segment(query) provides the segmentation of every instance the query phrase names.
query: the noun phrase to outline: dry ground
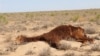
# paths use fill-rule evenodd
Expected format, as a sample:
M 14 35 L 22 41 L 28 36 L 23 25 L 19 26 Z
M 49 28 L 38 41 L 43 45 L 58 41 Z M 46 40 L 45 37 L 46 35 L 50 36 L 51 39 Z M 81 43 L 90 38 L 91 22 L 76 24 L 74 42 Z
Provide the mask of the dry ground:
M 17 13 L 4 13 L 0 14 L 0 56 L 95 56 L 100 55 L 100 10 L 98 9 L 94 9 L 90 10 L 82 10 L 66 11 L 62 11 L 46 12 L 33 12 Z M 89 45 L 82 47 L 80 47 L 81 43 L 80 42 L 70 41 L 63 40 L 58 44 L 60 44 L 59 46 L 60 50 L 58 50 L 49 46 L 47 43 L 38 41 L 39 42 L 32 42 L 20 45 L 16 45 L 15 46 L 14 41 L 17 36 L 22 34 L 23 35 L 32 36 L 36 36 L 42 34 L 51 30 L 57 26 L 60 25 L 68 25 L 70 24 L 75 26 L 79 26 L 85 29 L 86 34 L 90 37 L 95 39 L 95 40 L 94 44 Z

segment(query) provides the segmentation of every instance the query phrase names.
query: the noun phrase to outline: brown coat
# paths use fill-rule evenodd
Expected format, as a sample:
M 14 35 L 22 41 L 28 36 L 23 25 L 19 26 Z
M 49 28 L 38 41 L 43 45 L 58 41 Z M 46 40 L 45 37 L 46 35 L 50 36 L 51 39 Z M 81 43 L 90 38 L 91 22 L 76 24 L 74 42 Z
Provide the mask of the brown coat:
M 93 41 L 93 39 L 88 38 L 85 33 L 84 31 L 85 30 L 80 27 L 77 27 L 69 25 L 62 25 L 60 26 L 59 26 L 55 28 L 49 32 L 43 34 L 39 36 L 33 37 L 27 38 L 29 37 L 23 36 L 21 35 L 20 37 L 18 36 L 16 40 L 20 42 L 22 41 L 20 40 L 19 39 L 23 39 L 22 42 L 26 42 L 37 41 L 45 41 L 51 45 L 53 47 L 57 48 L 57 46 L 60 40 L 64 39 L 68 39 L 67 40 L 71 38 L 82 43 L 88 42 L 87 41 L 92 43 Z M 19 37 L 19 38 L 18 38 L 18 37 Z

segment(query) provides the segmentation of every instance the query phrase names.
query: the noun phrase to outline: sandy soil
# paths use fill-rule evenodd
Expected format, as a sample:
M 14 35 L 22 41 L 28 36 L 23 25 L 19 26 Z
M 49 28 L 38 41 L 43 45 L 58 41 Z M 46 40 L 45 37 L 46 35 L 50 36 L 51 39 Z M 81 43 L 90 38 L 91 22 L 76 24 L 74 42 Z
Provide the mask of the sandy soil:
M 25 21 L 10 21 L 8 24 L 0 26 L 0 56 L 95 56 L 100 55 L 100 25 L 97 24 L 93 22 L 83 21 L 85 22 L 65 22 L 64 19 L 61 23 L 60 21 L 52 22 L 54 20 L 44 20 L 46 21 L 42 20 L 35 20 L 33 21 L 29 20 L 29 21 L 27 20 Z M 80 42 L 72 41 L 63 40 L 59 43 L 62 44 L 58 47 L 62 48 L 60 50 L 50 47 L 47 43 L 38 41 L 39 42 L 32 42 L 20 45 L 18 45 L 14 44 L 14 42 L 15 38 L 19 35 L 34 36 L 40 35 L 51 30 L 57 26 L 59 25 L 63 25 L 61 24 L 64 23 L 64 25 L 68 25 L 70 24 L 75 26 L 79 26 L 85 29 L 86 34 L 90 37 L 95 39 L 95 43 L 93 44 L 88 45 L 86 46 L 80 47 L 81 43 Z

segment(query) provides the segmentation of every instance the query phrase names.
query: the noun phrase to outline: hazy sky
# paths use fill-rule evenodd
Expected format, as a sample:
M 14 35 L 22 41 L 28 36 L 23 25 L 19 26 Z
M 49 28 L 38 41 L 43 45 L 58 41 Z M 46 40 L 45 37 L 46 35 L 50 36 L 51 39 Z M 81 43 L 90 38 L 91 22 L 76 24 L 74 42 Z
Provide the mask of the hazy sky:
M 68 10 L 81 9 L 85 9 L 96 8 L 100 8 L 100 0 L 0 0 L 0 12 L 16 12 L 31 11 L 38 11 L 53 10 Z

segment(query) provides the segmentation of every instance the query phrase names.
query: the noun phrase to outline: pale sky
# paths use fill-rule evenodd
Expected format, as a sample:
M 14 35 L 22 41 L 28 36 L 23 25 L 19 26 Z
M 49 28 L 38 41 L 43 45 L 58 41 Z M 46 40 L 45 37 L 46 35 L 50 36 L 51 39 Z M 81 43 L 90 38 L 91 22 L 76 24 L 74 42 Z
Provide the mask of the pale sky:
M 21 12 L 36 11 L 44 11 L 59 10 L 69 10 L 84 9 L 89 9 L 93 8 L 91 9 L 96 8 L 100 8 L 100 0 L 0 0 L 0 13 L 5 12 Z

